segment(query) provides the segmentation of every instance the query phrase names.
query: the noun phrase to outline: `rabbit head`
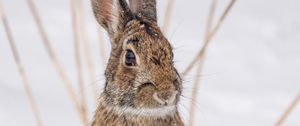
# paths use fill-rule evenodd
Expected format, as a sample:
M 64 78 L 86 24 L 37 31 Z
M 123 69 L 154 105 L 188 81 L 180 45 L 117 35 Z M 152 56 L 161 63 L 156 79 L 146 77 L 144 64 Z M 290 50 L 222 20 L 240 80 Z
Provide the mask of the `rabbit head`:
M 158 108 L 168 106 L 175 106 L 178 102 L 182 87 L 182 81 L 177 71 L 174 66 L 172 47 L 161 31 L 157 24 L 156 5 L 156 0 L 129 0 L 129 4 L 124 0 L 92 0 L 93 11 L 98 22 L 108 33 L 112 47 L 110 56 L 105 73 L 106 81 L 105 88 L 102 94 L 106 103 L 111 106 L 138 108 L 149 108 L 147 109 Z

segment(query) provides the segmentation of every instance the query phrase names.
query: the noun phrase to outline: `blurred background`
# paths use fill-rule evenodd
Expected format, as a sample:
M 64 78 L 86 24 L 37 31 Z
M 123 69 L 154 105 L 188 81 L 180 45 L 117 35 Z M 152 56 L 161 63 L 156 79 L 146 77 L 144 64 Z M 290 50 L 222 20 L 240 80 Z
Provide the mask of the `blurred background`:
M 196 103 L 194 126 L 273 126 L 292 101 L 300 91 L 300 0 L 237 0 L 220 29 L 213 38 L 208 48 L 204 66 L 204 70 L 201 74 L 197 98 L 191 98 L 192 85 L 196 76 L 195 70 L 191 71 L 184 79 L 183 97 L 180 103 L 179 108 L 185 123 L 188 124 L 189 106 L 191 100 Z M 70 101 L 62 83 L 53 68 L 29 9 L 26 0 L 1 0 L 4 9 L 29 80 L 31 89 L 38 106 L 43 124 L 47 126 L 81 126 L 80 119 Z M 174 48 L 176 66 L 179 72 L 183 71 L 202 47 L 207 18 L 211 0 L 173 0 L 173 7 L 170 17 L 169 28 L 165 34 Z M 35 126 L 35 121 L 25 94 L 21 80 L 15 65 L 3 25 L 1 23 L 0 28 L 0 126 Z M 34 0 L 36 6 L 47 33 L 60 62 L 78 97 L 80 95 L 77 83 L 75 57 L 73 45 L 70 0 Z M 101 33 L 100 38 L 97 30 L 98 26 L 94 18 L 89 0 L 83 0 L 84 20 L 86 27 L 85 31 L 90 49 L 95 76 L 95 80 L 89 80 L 87 64 L 83 52 L 83 41 L 80 42 L 81 55 L 83 67 L 84 86 L 87 96 L 89 121 L 90 123 L 96 107 L 93 99 L 92 90 L 93 86 L 97 86 L 97 93 L 100 94 L 104 85 L 104 74 L 105 64 L 109 58 L 110 46 L 105 32 Z M 300 126 L 300 106 L 298 105 L 290 114 L 283 126 Z M 159 25 L 163 24 L 164 17 L 167 1 L 158 0 Z M 215 23 L 230 0 L 217 0 Z M 104 49 L 104 57 L 99 53 Z

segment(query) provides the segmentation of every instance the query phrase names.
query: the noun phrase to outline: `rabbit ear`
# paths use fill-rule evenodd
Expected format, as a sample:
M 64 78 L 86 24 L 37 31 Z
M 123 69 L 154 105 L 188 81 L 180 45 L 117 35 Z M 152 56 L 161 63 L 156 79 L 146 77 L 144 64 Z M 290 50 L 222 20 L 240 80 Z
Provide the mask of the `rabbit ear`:
M 130 6 L 130 7 L 132 11 L 137 17 L 141 18 L 145 18 L 151 21 L 155 21 L 153 22 L 157 23 L 157 15 L 156 4 L 156 0 L 129 0 Z
M 121 31 L 125 26 L 127 22 L 133 19 L 133 15 L 130 10 L 125 0 L 91 0 L 94 14 L 97 20 L 102 27 L 104 27 L 111 37 L 115 36 L 115 34 Z

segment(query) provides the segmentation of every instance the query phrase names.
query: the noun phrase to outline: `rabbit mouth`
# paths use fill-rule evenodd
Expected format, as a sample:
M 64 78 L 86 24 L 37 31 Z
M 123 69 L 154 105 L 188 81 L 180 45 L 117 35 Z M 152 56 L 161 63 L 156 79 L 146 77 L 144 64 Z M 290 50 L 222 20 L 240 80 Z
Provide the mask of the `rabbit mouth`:
M 173 91 L 175 92 L 172 92 L 170 96 L 167 98 L 158 97 L 160 96 L 156 91 L 153 95 L 154 100 L 155 100 L 162 105 L 166 106 L 169 105 L 174 105 L 176 101 L 176 97 L 178 93 L 178 91 Z

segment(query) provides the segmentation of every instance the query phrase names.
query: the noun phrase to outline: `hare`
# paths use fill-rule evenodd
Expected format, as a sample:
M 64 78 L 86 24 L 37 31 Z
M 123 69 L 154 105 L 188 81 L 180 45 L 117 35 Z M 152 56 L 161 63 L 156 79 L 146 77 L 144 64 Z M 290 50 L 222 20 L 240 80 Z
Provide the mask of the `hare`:
M 98 107 L 95 113 L 92 126 L 182 126 L 184 125 L 177 109 L 177 105 L 182 91 L 182 80 L 174 66 L 172 47 L 161 31 L 157 24 L 156 4 L 156 0 L 129 0 L 129 3 L 125 0 L 91 0 L 94 14 L 98 22 L 107 32 L 111 42 L 112 49 L 105 73 L 106 83 L 103 91 L 100 96 Z

